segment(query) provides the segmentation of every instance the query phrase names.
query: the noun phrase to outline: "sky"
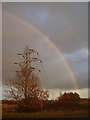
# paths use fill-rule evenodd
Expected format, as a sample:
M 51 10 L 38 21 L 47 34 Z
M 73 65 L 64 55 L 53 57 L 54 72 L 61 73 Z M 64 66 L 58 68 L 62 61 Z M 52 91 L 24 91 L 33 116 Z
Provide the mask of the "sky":
M 34 66 L 38 68 L 42 71 L 39 75 L 43 88 L 47 88 L 50 92 L 51 98 L 56 97 L 57 97 L 60 92 L 69 91 L 76 91 L 79 87 L 79 93 L 81 97 L 88 97 L 88 3 L 18 3 L 14 2 L 16 3 L 3 3 L 2 6 L 2 61 L 2 71 L 3 75 L 2 76 L 3 80 L 2 81 L 4 87 L 4 84 L 9 78 L 14 76 L 15 74 L 15 70 L 19 69 L 19 67 L 15 65 L 14 66 L 14 62 L 20 61 L 23 59 L 19 57 L 18 58 L 17 53 L 23 53 L 25 47 L 26 47 L 27 44 L 29 48 L 32 48 L 40 53 L 38 57 L 44 62 L 42 64 L 38 63 L 33 64 Z M 73 79 L 71 75 L 72 72 L 75 77 L 75 82 Z M 65 61 L 66 61 L 68 65 L 66 65 Z M 70 69 L 67 69 L 69 65 Z

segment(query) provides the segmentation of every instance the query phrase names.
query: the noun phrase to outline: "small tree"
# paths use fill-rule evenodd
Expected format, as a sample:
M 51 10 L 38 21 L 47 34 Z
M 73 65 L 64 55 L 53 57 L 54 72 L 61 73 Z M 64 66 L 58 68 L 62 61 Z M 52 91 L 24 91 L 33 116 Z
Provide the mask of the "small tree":
M 59 97 L 58 98 L 58 102 L 60 103 L 60 107 L 61 106 L 64 108 L 73 109 L 71 108 L 75 109 L 73 108 L 78 107 L 80 101 L 80 97 L 79 94 L 70 92 L 71 93 L 66 93 L 66 92 Z
M 36 111 L 42 109 L 42 101 L 48 99 L 49 95 L 48 96 L 48 92 L 47 90 L 43 90 L 41 87 L 40 83 L 40 79 L 38 78 L 37 74 L 34 73 L 32 69 L 35 69 L 31 67 L 30 62 L 33 60 L 41 60 L 36 58 L 32 59 L 29 59 L 29 56 L 31 52 L 28 52 L 28 50 L 30 49 L 26 48 L 26 53 L 24 55 L 24 61 L 22 67 L 20 64 L 21 68 L 18 72 L 17 71 L 15 77 L 11 79 L 8 80 L 6 84 L 6 88 L 10 90 L 6 91 L 8 92 L 7 97 L 8 95 L 8 99 L 12 99 L 17 101 L 18 109 L 19 110 L 32 111 Z

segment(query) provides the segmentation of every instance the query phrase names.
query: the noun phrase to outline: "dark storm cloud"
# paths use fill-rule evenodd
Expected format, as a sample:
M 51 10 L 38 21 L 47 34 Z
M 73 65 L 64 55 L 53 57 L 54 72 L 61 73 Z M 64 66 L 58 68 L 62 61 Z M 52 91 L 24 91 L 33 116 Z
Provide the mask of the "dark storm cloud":
M 4 3 L 4 7 L 3 8 L 5 11 L 15 15 L 23 19 L 30 24 L 34 25 L 37 28 L 41 31 L 47 36 L 51 39 L 53 40 L 53 41 L 57 46 L 59 48 L 64 52 L 72 52 L 79 49 L 83 47 L 87 47 L 88 43 L 87 41 L 88 37 L 88 10 L 87 3 L 53 3 L 47 3 L 43 4 L 43 3 L 38 4 L 40 3 L 33 4 L 35 3 L 30 4 L 26 3 L 25 4 L 21 3 L 17 4 L 16 2 L 13 6 L 13 3 L 12 3 L 7 6 L 8 3 Z
M 87 61 L 88 59 L 88 54 L 87 50 L 88 46 L 88 3 L 3 3 L 3 74 L 3 81 L 8 79 L 8 76 L 12 75 L 12 71 L 13 72 L 14 72 L 17 67 L 13 66 L 13 62 L 17 60 L 20 60 L 15 57 L 16 53 L 21 52 L 22 52 L 26 44 L 27 44 L 34 49 L 38 50 L 40 54 L 40 57 L 43 59 L 44 63 L 44 69 L 45 69 L 48 80 L 47 82 L 43 81 L 42 82 L 43 86 L 48 85 L 49 88 L 55 88 L 70 89 L 68 90 L 75 88 L 75 84 L 73 82 L 67 67 L 66 66 L 62 59 L 57 53 L 54 48 L 51 47 L 48 43 L 48 39 L 50 39 L 63 54 L 65 58 L 68 62 L 72 69 L 74 73 L 80 88 L 87 88 L 88 78 L 87 79 L 88 67 Z M 35 27 L 40 31 L 46 35 L 44 36 L 40 35 L 40 33 L 35 31 L 29 26 L 24 25 L 19 21 L 13 17 L 12 16 L 12 15 L 18 17 L 27 23 L 32 25 Z M 41 65 L 39 65 L 41 68 L 43 72 L 44 79 L 45 79 L 45 75 Z M 7 16 L 8 13 L 11 16 Z M 48 83 L 49 80 L 49 85 Z M 41 79 L 42 80 L 42 76 Z

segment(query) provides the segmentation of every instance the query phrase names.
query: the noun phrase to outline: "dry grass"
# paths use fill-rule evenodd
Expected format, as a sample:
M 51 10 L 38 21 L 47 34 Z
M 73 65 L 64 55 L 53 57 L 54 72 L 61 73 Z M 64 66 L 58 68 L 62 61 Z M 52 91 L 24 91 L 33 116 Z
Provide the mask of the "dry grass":
M 3 107 L 2 116 L 5 118 L 70 118 L 68 117 L 73 118 L 77 118 L 75 117 L 79 118 L 83 118 L 81 117 L 86 118 L 88 117 L 88 111 L 86 110 L 81 110 L 71 111 L 67 111 L 61 110 L 63 111 L 57 110 L 59 111 L 50 110 L 46 110 L 41 112 L 27 113 L 22 112 L 24 113 L 15 112 L 15 106 L 11 105 L 4 105 Z

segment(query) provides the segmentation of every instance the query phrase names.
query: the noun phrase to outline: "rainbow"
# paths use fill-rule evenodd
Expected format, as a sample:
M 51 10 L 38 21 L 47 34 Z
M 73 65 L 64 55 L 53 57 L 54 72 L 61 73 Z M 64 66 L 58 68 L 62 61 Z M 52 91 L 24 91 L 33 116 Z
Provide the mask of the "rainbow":
M 15 16 L 7 13 L 5 12 L 6 13 L 2 13 L 12 18 L 17 20 L 18 21 L 22 23 L 28 27 L 32 28 L 34 31 L 38 33 L 42 36 L 43 36 L 48 39 L 48 43 L 50 44 L 52 48 L 54 48 L 57 53 L 58 54 L 60 58 L 62 58 L 63 61 L 69 72 L 72 79 L 74 86 L 75 84 L 76 92 L 78 92 L 79 87 L 77 81 L 73 72 L 70 66 L 64 56 L 60 49 L 58 49 L 52 41 L 52 40 L 47 38 L 43 33 L 31 24 L 27 23 L 23 20 L 18 17 Z

